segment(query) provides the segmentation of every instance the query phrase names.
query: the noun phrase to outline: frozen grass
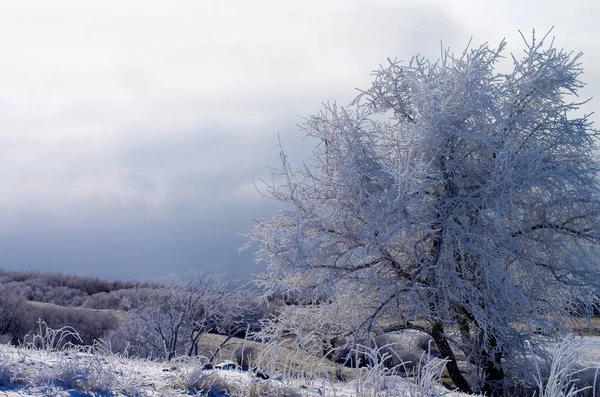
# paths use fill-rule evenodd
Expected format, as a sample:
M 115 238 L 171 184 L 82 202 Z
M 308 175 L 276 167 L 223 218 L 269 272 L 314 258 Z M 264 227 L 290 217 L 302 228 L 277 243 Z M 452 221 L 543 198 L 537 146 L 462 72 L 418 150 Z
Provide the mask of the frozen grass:
M 383 364 L 389 357 L 387 345 L 376 348 L 372 348 L 365 346 L 359 346 L 360 353 L 364 355 L 371 364 L 364 368 L 356 368 L 355 373 L 355 378 L 352 382 L 355 386 L 355 396 L 360 397 L 435 397 L 451 394 L 441 386 L 441 376 L 447 361 L 423 354 L 419 363 L 411 363 L 411 369 L 407 369 L 406 363 L 399 364 L 391 368 L 387 368 Z M 409 375 L 413 382 L 399 376 L 400 373 Z
M 548 374 L 544 376 L 537 361 L 534 361 L 535 365 L 535 370 L 534 377 L 537 388 L 536 397 L 566 397 L 589 396 L 596 396 L 600 395 L 600 385 L 598 382 L 598 376 L 600 372 L 600 365 L 596 368 L 581 368 L 578 364 L 579 353 L 586 348 L 585 344 L 571 335 L 561 342 L 557 344 L 552 353 L 552 359 Z M 592 375 L 593 379 L 588 378 Z
M 14 373 L 12 364 L 9 360 L 6 352 L 0 350 L 0 387 L 5 386 L 11 386 L 14 382 Z
M 45 321 L 38 319 L 37 323 L 38 327 L 38 332 L 33 335 L 27 335 L 23 344 L 28 348 L 45 350 L 50 352 L 55 351 L 59 351 L 73 346 L 73 343 L 77 343 L 81 344 L 82 340 L 79 334 L 73 327 L 67 326 L 56 329 L 49 328 Z
M 64 359 L 56 366 L 57 370 L 53 377 L 58 383 L 66 388 L 79 390 L 87 392 L 92 392 L 111 393 L 115 386 L 116 377 L 114 371 L 112 371 L 104 364 L 102 359 L 98 356 L 87 356 L 82 357 L 77 355 L 70 360 Z
M 206 357 L 211 357 L 218 348 L 218 354 L 214 361 L 218 362 L 230 360 L 242 365 L 247 365 L 262 372 L 283 379 L 309 378 L 313 377 L 329 380 L 336 380 L 339 376 L 349 379 L 353 377 L 353 371 L 349 368 L 337 365 L 326 359 L 313 355 L 294 346 L 288 341 L 279 341 L 266 344 L 236 338 L 232 338 L 221 347 L 226 338 L 222 335 L 206 334 L 201 337 L 199 352 Z
M 441 387 L 440 378 L 445 365 L 445 360 L 424 356 L 416 366 L 387 368 L 381 364 L 388 354 L 384 346 L 378 349 L 361 346 L 360 353 L 372 364 L 367 367 L 354 369 L 352 379 L 347 382 L 339 382 L 329 377 L 315 375 L 324 364 L 299 352 L 294 352 L 280 343 L 274 343 L 261 350 L 245 347 L 231 350 L 231 359 L 238 359 L 252 365 L 252 369 L 268 373 L 272 376 L 268 380 L 256 378 L 251 372 L 201 369 L 207 358 L 182 358 L 166 363 L 130 359 L 111 353 L 109 345 L 100 342 L 90 347 L 78 348 L 65 344 L 62 348 L 52 347 L 48 344 L 18 348 L 0 344 L 0 388 L 5 395 L 36 396 L 46 395 L 61 396 L 174 396 L 196 395 L 218 397 L 417 397 L 465 396 Z M 555 347 L 552 364 L 545 370 L 536 365 L 537 391 L 535 397 L 578 397 L 598 395 L 598 387 L 589 383 L 589 373 L 581 370 L 576 360 L 582 348 L 580 342 L 570 338 Z M 581 382 L 583 374 L 588 377 L 585 387 Z M 598 373 L 591 372 L 597 378 Z
M 239 382 L 228 380 L 221 376 L 215 371 L 204 371 L 197 368 L 184 376 L 184 385 L 187 390 L 195 394 L 201 394 L 209 396 L 226 395 L 236 395 L 241 393 L 242 387 Z
M 109 396 L 182 395 L 187 393 L 172 393 L 172 385 L 176 384 L 174 375 L 164 371 L 164 364 L 128 359 L 113 355 L 104 356 L 96 352 L 92 353 L 72 348 L 59 351 L 38 350 L 0 345 L 0 373 L 4 374 L 1 379 L 0 386 L 24 396 L 31 395 L 64 395 L 68 392 L 77 392 L 79 396 Z M 166 386 L 169 392 L 163 392 Z
M 46 389 L 56 387 L 75 390 L 87 393 L 97 392 L 104 393 L 111 393 L 116 387 L 116 376 L 112 368 L 104 363 L 102 357 L 91 355 L 83 355 L 74 351 L 68 351 L 49 353 L 44 351 L 32 352 L 25 349 L 15 349 L 12 353 L 12 360 L 7 358 L 6 362 L 11 369 L 8 382 L 3 382 L 4 385 L 20 386 L 27 389 Z
M 93 349 L 84 350 L 71 348 L 52 351 L 44 349 L 19 348 L 0 345 L 1 368 L 8 369 L 3 386 L 22 395 L 63 395 L 70 390 L 78 392 L 80 396 L 86 395 L 103 396 L 146 396 L 150 395 L 173 396 L 193 395 L 247 397 L 382 397 L 386 396 L 433 397 L 439 394 L 424 394 L 440 389 L 434 383 L 439 369 L 431 365 L 432 371 L 428 373 L 425 365 L 423 373 L 432 375 L 417 377 L 417 383 L 413 384 L 379 367 L 359 369 L 360 381 L 341 383 L 317 377 L 310 373 L 312 365 L 307 364 L 300 373 L 297 369 L 286 369 L 273 378 L 266 380 L 257 378 L 250 372 L 215 370 L 202 370 L 202 361 L 191 359 L 165 363 L 135 360 L 113 355 L 104 355 Z M 295 365 L 297 357 L 289 357 L 289 366 Z
M 257 379 L 249 377 L 242 373 L 232 373 L 229 371 L 208 371 L 194 370 L 185 376 L 186 381 L 185 385 L 188 391 L 194 394 L 213 397 L 221 396 L 242 397 L 313 397 L 322 395 L 307 388 L 286 386 L 278 382 Z

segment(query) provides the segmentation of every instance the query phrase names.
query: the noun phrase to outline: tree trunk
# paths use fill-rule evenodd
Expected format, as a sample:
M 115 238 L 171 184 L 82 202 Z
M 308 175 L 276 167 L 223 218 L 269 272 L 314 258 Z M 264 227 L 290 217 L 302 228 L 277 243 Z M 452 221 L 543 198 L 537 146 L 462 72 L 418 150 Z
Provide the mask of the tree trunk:
M 504 391 L 503 389 L 504 373 L 501 365 L 502 353 L 501 351 L 496 351 L 491 354 L 483 348 L 481 355 L 483 363 L 483 377 L 484 385 L 480 391 L 480 393 L 488 396 L 502 396 Z M 490 341 L 489 346 L 492 350 L 496 348 L 497 344 L 495 338 L 492 337 Z
M 432 324 L 431 336 L 436 344 L 437 347 L 443 357 L 448 360 L 446 367 L 450 377 L 459 391 L 466 393 L 471 393 L 471 387 L 460 371 L 456 358 L 449 344 L 444 331 L 443 324 L 438 321 Z
M 233 338 L 231 335 L 228 335 L 225 339 L 218 347 L 212 355 L 210 359 L 210 363 L 213 363 L 215 359 L 227 342 Z
M 192 331 L 191 336 L 191 343 L 190 347 L 188 351 L 188 356 L 190 357 L 193 355 L 197 356 L 198 354 L 198 341 L 200 337 L 200 336 L 204 333 L 199 330 L 195 330 L 197 331 Z

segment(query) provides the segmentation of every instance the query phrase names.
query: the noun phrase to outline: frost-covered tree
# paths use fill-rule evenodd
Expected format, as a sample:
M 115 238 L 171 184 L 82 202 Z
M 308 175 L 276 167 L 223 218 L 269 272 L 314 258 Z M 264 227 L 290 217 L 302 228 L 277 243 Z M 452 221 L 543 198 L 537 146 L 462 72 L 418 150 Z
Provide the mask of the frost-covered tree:
M 123 304 L 127 308 L 130 319 L 129 332 L 132 336 L 134 344 L 147 345 L 141 351 L 163 351 L 164 359 L 168 361 L 172 359 L 181 352 L 184 342 L 189 341 L 188 355 L 192 355 L 199 338 L 203 333 L 213 331 L 216 326 L 212 324 L 222 315 L 223 310 L 222 295 L 225 290 L 225 284 L 220 276 L 197 273 L 172 278 L 168 281 L 155 288 L 137 288 L 123 298 Z M 140 328 L 139 324 L 145 325 Z
M 407 64 L 391 61 L 375 73 L 373 83 L 346 109 L 328 104 L 321 113 L 306 120 L 306 135 L 317 139 L 313 159 L 300 169 L 293 169 L 282 150 L 282 165 L 264 193 L 287 206 L 276 217 L 258 222 L 249 234 L 250 242 L 258 245 L 257 259 L 269 267 L 263 283 L 272 289 L 311 291 L 332 298 L 319 303 L 332 304 L 343 289 L 368 304 L 354 305 L 345 292 L 345 310 L 354 312 L 356 336 L 384 329 L 418 328 L 430 334 L 441 354 L 448 359 L 447 370 L 458 390 L 491 394 L 519 377 L 517 357 L 526 353 L 526 339 L 532 342 L 563 328 L 574 304 L 586 304 L 599 289 L 600 274 L 598 256 L 600 210 L 596 135 L 588 115 L 582 114 L 575 94 L 582 87 L 580 55 L 555 48 L 548 38 L 525 40 L 524 56 L 512 56 L 512 68 L 502 63 L 505 42 L 494 48 L 488 45 L 468 49 L 456 56 L 446 50 L 436 63 L 416 56 Z M 459 369 L 457 354 L 465 355 L 472 372 Z

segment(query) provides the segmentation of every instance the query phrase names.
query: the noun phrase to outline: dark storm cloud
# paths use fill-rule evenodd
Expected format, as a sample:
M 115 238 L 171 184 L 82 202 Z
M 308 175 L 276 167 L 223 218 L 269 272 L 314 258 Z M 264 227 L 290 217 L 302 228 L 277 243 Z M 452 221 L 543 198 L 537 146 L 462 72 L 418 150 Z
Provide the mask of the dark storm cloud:
M 263 216 L 274 210 L 272 203 L 261 199 L 252 184 L 259 177 L 268 175 L 267 164 L 274 165 L 278 157 L 277 132 L 287 134 L 298 130 L 293 122 L 300 120 L 290 114 L 290 130 L 285 132 L 284 123 L 245 125 L 201 125 L 180 130 L 145 129 L 139 132 L 123 132 L 112 147 L 112 163 L 106 168 L 119 170 L 116 177 L 117 192 L 110 193 L 110 189 L 100 189 L 99 194 L 85 194 L 78 200 L 73 193 L 66 200 L 60 191 L 47 191 L 46 197 L 30 195 L 31 208 L 17 210 L 14 206 L 3 223 L 0 244 L 4 267 L 12 269 L 31 269 L 141 279 L 147 279 L 185 269 L 203 269 L 213 272 L 227 272 L 231 277 L 245 279 L 263 269 L 254 265 L 252 252 L 237 252 L 246 240 L 239 234 L 252 227 L 251 217 Z M 77 156 L 67 156 L 71 166 L 61 182 L 53 178 L 52 183 L 75 185 L 78 179 L 95 186 L 103 180 L 94 181 L 93 170 L 98 159 L 95 151 L 82 149 Z M 300 159 L 308 156 L 308 144 L 297 139 L 287 139 L 296 143 L 290 147 L 290 153 Z

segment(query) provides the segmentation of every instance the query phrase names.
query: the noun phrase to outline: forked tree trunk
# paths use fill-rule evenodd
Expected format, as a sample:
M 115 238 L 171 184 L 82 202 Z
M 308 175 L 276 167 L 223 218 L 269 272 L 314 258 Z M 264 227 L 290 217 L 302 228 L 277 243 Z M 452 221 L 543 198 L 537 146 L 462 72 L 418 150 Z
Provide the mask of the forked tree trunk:
M 204 334 L 204 332 L 200 330 L 193 330 L 190 336 L 191 342 L 190 347 L 188 350 L 188 356 L 190 357 L 193 355 L 197 356 L 198 354 L 198 341 L 200 337 Z
M 460 371 L 456 358 L 452 350 L 446 337 L 442 323 L 438 321 L 432 324 L 431 336 L 436 344 L 437 347 L 442 356 L 448 361 L 446 365 L 449 375 L 455 385 L 461 392 L 468 393 L 472 393 L 471 387 Z
M 483 377 L 484 385 L 480 392 L 482 394 L 495 397 L 498 396 L 502 396 L 504 392 L 503 387 L 503 383 L 505 375 L 501 366 L 502 352 L 498 351 L 494 352 L 491 354 L 483 349 L 481 354 L 483 361 Z M 495 338 L 491 338 L 489 345 L 493 350 L 497 346 Z

